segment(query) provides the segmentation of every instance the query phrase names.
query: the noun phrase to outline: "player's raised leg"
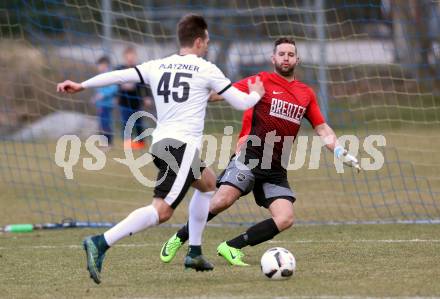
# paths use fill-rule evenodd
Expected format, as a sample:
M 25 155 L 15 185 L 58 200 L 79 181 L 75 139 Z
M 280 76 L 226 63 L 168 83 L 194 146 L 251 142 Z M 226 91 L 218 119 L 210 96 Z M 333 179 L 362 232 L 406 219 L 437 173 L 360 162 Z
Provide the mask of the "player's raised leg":
M 217 251 L 232 265 L 243 266 L 247 264 L 242 261 L 244 254 L 241 249 L 247 246 L 255 246 L 271 239 L 284 230 L 290 228 L 293 224 L 294 219 L 293 212 L 293 206 L 292 199 L 282 198 L 272 198 L 268 208 L 272 216 L 273 217 L 264 220 L 250 227 L 246 232 L 235 237 L 227 241 L 222 243 L 218 246 Z M 234 259 L 235 256 L 240 257 Z
M 202 167 L 197 148 L 174 139 L 167 138 L 153 144 L 150 150 L 154 157 L 154 162 L 158 169 L 158 182 L 154 190 L 154 199 L 151 205 L 136 210 L 118 224 L 101 235 L 86 238 L 84 242 L 84 247 L 87 254 L 87 267 L 93 280 L 99 284 L 101 280 L 100 275 L 105 252 L 118 241 L 126 237 L 168 220 L 172 215 L 175 209 L 184 197 L 193 182 L 195 181 L 193 168 Z
M 243 167 L 236 167 L 236 159 L 231 159 L 231 161 L 227 168 L 219 177 L 219 188 L 212 199 L 210 205 L 207 221 L 211 220 L 218 214 L 230 207 L 237 200 L 243 195 L 248 193 L 252 189 L 254 178 L 250 170 L 243 170 Z M 162 261 L 167 263 L 172 261 L 180 248 L 190 237 L 189 231 L 193 230 L 187 223 L 163 245 L 160 257 Z
M 215 217 L 218 214 L 232 205 L 241 195 L 241 191 L 234 187 L 227 185 L 222 185 L 212 198 L 210 206 L 210 210 L 208 214 L 207 221 L 209 221 Z M 188 223 L 183 226 L 166 242 L 164 244 L 161 251 L 160 257 L 163 262 L 168 263 L 172 261 L 183 244 L 190 239 L 189 227 L 190 219 Z M 194 196 L 191 201 L 192 203 L 194 200 Z

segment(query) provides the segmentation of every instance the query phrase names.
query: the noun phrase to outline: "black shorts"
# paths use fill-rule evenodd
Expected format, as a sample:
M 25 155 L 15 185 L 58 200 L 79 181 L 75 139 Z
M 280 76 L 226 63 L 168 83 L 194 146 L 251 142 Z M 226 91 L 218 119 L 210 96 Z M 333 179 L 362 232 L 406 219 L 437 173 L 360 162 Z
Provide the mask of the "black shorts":
M 261 206 L 268 208 L 273 201 L 279 198 L 287 199 L 293 203 L 296 199 L 294 194 L 289 185 L 286 174 L 274 170 L 272 174 L 270 171 L 265 171 L 265 175 L 256 174 L 233 156 L 228 166 L 217 179 L 217 188 L 221 185 L 229 185 L 241 190 L 241 196 L 247 195 L 251 191 L 253 191 L 256 203 Z
M 200 159 L 198 149 L 195 147 L 174 139 L 166 138 L 155 143 L 151 146 L 150 151 L 154 158 L 154 163 L 158 169 L 157 181 L 154 191 L 154 198 L 163 198 L 174 210 L 184 197 L 191 185 L 195 180 L 199 179 L 205 167 L 202 160 Z

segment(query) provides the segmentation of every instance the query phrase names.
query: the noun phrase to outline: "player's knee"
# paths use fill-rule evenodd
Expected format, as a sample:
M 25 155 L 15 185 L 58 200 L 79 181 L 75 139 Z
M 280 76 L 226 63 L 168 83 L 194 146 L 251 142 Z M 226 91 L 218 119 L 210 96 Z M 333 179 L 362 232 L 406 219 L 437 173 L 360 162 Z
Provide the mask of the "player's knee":
M 215 191 L 216 189 L 216 177 L 214 171 L 209 168 L 205 168 L 202 174 L 202 178 L 198 180 L 197 180 L 191 185 L 200 191 L 203 192 L 208 192 Z
M 281 231 L 285 230 L 289 228 L 294 225 L 294 220 L 293 215 L 287 214 L 283 215 L 281 215 L 274 218 L 274 220 L 279 230 Z
M 201 192 L 211 192 L 216 190 L 216 181 L 214 180 L 212 180 L 208 179 L 210 180 L 205 180 L 204 184 L 203 184 L 202 188 L 199 188 Z
M 287 218 L 286 223 L 286 229 L 292 227 L 294 224 L 294 219 L 292 215 L 291 217 Z
M 208 180 L 206 184 L 206 191 L 204 192 L 209 192 L 217 190 L 216 189 L 216 183 L 215 179 L 213 180 Z
M 159 211 L 158 210 L 159 219 L 159 223 L 163 223 L 169 220 L 173 214 L 173 210 L 171 208 L 169 209 L 163 209 Z
M 215 191 L 216 189 L 216 178 L 215 174 L 212 169 L 208 168 L 206 168 L 203 173 L 204 182 L 203 187 L 204 187 L 203 190 L 200 191 L 204 192 L 208 192 Z
M 162 200 L 156 200 L 154 201 L 153 202 L 153 206 L 156 210 L 158 214 L 159 222 L 160 223 L 166 222 L 166 221 L 170 219 L 173 214 L 174 211 L 173 208 L 166 203 Z

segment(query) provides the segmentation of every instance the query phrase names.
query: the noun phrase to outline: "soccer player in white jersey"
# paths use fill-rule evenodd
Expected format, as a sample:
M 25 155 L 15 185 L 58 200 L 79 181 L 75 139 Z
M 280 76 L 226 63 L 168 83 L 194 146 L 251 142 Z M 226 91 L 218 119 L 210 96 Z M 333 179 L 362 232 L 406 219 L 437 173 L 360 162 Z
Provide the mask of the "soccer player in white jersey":
M 113 84 L 134 83 L 142 82 L 151 86 L 157 110 L 157 126 L 153 134 L 151 152 L 158 170 L 158 181 L 154 190 L 154 196 L 152 204 L 134 211 L 115 226 L 102 234 L 85 238 L 83 243 L 87 258 L 87 267 L 91 277 L 96 283 L 100 284 L 102 264 L 106 251 L 119 240 L 150 227 L 168 220 L 191 186 L 196 189 L 189 205 L 189 250 L 184 262 L 185 268 L 192 268 L 198 271 L 213 270 L 213 265 L 203 257 L 201 250 L 201 240 L 209 209 L 210 199 L 215 192 L 216 178 L 212 170 L 204 167 L 199 155 L 202 137 L 206 107 L 211 90 L 220 94 L 236 109 L 245 110 L 255 105 L 265 92 L 259 77 L 254 82 L 248 81 L 249 94 L 240 91 L 231 85 L 231 83 L 215 65 L 201 58 L 207 53 L 209 39 L 207 24 L 203 17 L 191 14 L 183 17 L 178 23 L 177 32 L 180 48 L 179 53 L 162 59 L 150 61 L 133 68 L 101 74 L 81 83 L 66 81 L 57 85 L 57 92 L 75 93 L 88 88 L 94 88 Z

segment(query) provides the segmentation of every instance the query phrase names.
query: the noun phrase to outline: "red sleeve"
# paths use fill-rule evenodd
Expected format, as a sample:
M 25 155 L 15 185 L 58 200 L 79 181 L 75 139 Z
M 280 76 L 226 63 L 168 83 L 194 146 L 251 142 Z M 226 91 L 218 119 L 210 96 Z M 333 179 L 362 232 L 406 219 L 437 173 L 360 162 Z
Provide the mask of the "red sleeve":
M 307 105 L 307 110 L 305 116 L 311 124 L 313 128 L 326 122 L 320 110 L 319 106 L 317 102 L 316 96 L 313 90 L 311 88 L 310 90 L 310 95 L 311 99 L 308 106 Z

